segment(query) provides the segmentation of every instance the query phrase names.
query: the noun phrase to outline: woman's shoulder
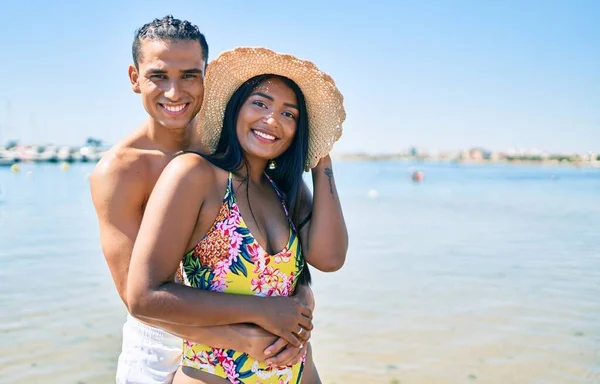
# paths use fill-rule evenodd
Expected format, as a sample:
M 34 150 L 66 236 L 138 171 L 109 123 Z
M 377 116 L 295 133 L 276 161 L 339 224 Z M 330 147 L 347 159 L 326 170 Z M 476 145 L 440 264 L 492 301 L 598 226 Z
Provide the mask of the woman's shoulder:
M 214 181 L 216 175 L 220 169 L 215 166 L 202 156 L 200 154 L 193 152 L 184 152 L 175 156 L 164 169 L 163 174 L 176 179 L 190 183 L 200 185 L 205 185 L 206 182 Z

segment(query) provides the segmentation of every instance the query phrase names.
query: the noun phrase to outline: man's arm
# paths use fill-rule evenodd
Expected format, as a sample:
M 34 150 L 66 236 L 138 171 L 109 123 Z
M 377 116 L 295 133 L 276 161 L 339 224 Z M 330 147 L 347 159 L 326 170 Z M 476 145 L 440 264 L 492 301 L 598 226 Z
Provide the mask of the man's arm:
M 101 247 L 120 298 L 127 306 L 126 288 L 128 272 L 132 249 L 142 220 L 143 208 L 146 193 L 144 179 L 146 175 L 141 164 L 141 159 L 136 159 L 133 154 L 126 153 L 110 153 L 103 157 L 96 167 L 90 178 L 91 195 L 99 223 Z

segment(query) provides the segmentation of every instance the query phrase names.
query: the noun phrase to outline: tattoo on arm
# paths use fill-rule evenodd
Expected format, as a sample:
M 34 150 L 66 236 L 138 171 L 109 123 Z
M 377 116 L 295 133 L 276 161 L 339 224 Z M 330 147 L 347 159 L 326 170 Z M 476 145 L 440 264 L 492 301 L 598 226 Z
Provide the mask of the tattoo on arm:
M 332 196 L 334 195 L 333 186 L 333 170 L 332 172 L 331 168 L 325 168 L 324 173 L 325 171 L 325 174 L 328 178 L 330 192 Z

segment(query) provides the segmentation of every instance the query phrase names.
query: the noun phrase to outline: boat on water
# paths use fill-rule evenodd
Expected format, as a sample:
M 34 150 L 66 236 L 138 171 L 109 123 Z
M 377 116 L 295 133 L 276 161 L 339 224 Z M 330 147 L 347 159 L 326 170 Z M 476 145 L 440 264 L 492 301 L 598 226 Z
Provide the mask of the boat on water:
M 11 166 L 16 163 L 16 161 L 12 159 L 5 158 L 1 158 L 0 156 L 0 166 Z

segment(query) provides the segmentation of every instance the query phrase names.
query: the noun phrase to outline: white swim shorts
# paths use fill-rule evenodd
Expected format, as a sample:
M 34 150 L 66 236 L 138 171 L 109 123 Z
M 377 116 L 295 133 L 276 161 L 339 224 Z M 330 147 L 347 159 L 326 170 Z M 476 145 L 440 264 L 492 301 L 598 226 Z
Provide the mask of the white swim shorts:
M 126 322 L 123 327 L 123 335 L 122 350 L 118 360 L 116 379 L 116 384 L 170 384 L 180 364 L 182 357 L 182 339 L 157 328 L 145 324 L 128 314 Z

